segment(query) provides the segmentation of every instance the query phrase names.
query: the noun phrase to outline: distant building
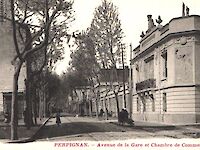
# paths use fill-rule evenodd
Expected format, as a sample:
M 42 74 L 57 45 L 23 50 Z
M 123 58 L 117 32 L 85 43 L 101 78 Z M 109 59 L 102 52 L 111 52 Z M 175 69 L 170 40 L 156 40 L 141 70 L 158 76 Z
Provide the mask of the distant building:
M 184 12 L 182 17 L 174 18 L 167 24 L 163 27 L 160 23 L 162 22 L 160 16 L 157 21 L 158 25 L 155 25 L 150 15 L 148 15 L 148 29 L 146 33 L 142 32 L 141 37 L 140 45 L 133 50 L 133 57 L 131 61 L 131 67 L 133 71 L 133 95 L 131 100 L 132 104 L 131 110 L 133 119 L 136 120 L 157 122 L 170 123 L 195 123 L 200 122 L 200 56 L 200 16 L 194 15 L 189 16 L 189 9 L 187 8 L 186 16 Z
M 83 116 L 87 116 L 91 115 L 91 108 L 92 110 L 91 99 L 90 95 L 91 93 L 90 86 L 78 86 L 80 87 L 76 87 L 72 93 L 68 97 L 67 111 L 70 113 L 75 114 L 77 114 Z
M 129 72 L 129 68 L 127 67 L 124 68 L 126 69 L 119 69 L 115 70 L 111 69 L 103 69 L 101 70 L 100 79 L 100 85 L 97 84 L 96 86 L 97 94 L 97 103 L 94 101 L 96 100 L 94 97 L 92 101 L 93 110 L 91 111 L 95 112 L 96 110 L 96 106 L 98 106 L 97 110 L 100 111 L 101 108 L 105 112 L 107 108 L 108 112 L 108 113 L 113 114 L 111 115 L 117 117 L 117 104 L 113 90 L 116 89 L 114 90 L 118 93 L 118 97 L 119 109 L 120 110 L 123 108 L 127 107 L 128 103 L 128 84 Z M 124 75 L 124 79 L 123 77 Z M 123 85 L 124 83 L 124 87 Z
M 12 93 L 13 83 L 14 67 L 11 63 L 15 56 L 15 49 L 12 34 L 12 29 L 11 22 L 8 20 L 4 18 L 10 14 L 10 12 L 6 9 L 10 7 L 8 1 L 2 0 L 0 0 L 0 36 L 1 34 L 0 41 L 0 69 L 0 112 L 2 113 L 11 112 L 11 105 Z M 19 117 L 23 117 L 23 111 L 25 106 L 24 97 L 24 93 L 25 87 L 24 80 L 26 77 L 26 69 L 23 65 L 19 79 L 19 84 L 18 91 L 19 91 L 18 95 Z
M 127 104 L 128 102 L 128 84 L 129 68 L 125 66 L 125 69 L 102 69 L 98 75 L 100 84 L 96 83 L 94 86 L 90 85 L 81 86 L 77 87 L 72 94 L 68 96 L 68 102 L 67 107 L 69 112 L 72 113 L 82 115 L 91 116 L 95 116 L 97 111 L 99 113 L 101 108 L 105 113 L 106 109 L 107 109 L 110 115 L 112 111 L 112 116 L 117 116 L 117 107 L 116 103 L 115 96 L 111 88 L 111 84 L 116 87 L 117 87 L 118 91 L 118 98 L 119 106 L 120 110 L 125 107 L 124 100 L 123 83 L 123 79 L 124 81 L 125 87 L 125 93 Z M 123 71 L 124 73 L 124 79 L 123 78 Z

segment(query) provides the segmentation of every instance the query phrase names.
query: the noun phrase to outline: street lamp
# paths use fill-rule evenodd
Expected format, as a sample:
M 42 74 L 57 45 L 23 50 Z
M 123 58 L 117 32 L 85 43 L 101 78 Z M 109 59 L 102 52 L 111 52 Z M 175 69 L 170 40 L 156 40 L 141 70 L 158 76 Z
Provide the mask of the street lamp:
M 124 103 L 124 108 L 126 108 L 126 93 L 125 80 L 125 71 L 124 58 L 124 44 L 121 44 L 121 49 L 122 51 L 121 55 L 122 53 L 122 60 L 123 74 L 123 89 Z

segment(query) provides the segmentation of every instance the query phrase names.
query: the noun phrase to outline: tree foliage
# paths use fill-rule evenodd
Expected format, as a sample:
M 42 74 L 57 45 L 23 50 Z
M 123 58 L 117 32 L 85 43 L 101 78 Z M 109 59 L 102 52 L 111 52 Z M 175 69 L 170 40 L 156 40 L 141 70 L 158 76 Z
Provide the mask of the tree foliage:
M 72 52 L 70 56 L 71 58 L 70 65 L 71 69 L 78 73 L 75 74 L 79 74 L 82 76 L 86 79 L 88 80 L 95 76 L 95 75 L 98 71 L 99 66 L 98 65 L 97 60 L 96 62 L 95 51 L 93 41 L 90 36 L 89 36 L 87 31 L 85 32 L 79 33 L 75 39 L 75 43 L 77 46 L 75 50 L 73 51 Z
M 107 1 L 108 0 L 103 0 L 101 5 L 95 9 L 94 17 L 92 21 L 90 29 L 90 33 L 89 33 L 94 42 L 95 52 L 96 50 L 96 56 L 98 60 L 98 61 L 104 69 L 110 68 L 111 67 L 116 66 L 117 60 L 117 56 L 119 49 L 119 47 L 122 42 L 123 36 L 123 32 L 121 27 L 121 23 L 119 19 L 119 15 L 117 7 L 111 2 Z
M 39 49 L 43 49 L 43 53 L 41 50 L 40 52 L 32 51 L 36 55 L 33 59 L 38 64 L 42 65 L 43 64 L 48 65 L 52 69 L 53 65 L 59 60 L 63 58 L 64 47 L 63 44 L 67 44 L 63 40 L 70 37 L 67 31 L 68 31 L 69 27 L 69 23 L 74 20 L 72 5 L 73 3 L 69 1 L 61 0 L 50 1 L 46 0 L 16 0 L 15 3 L 15 20 L 18 24 L 22 26 L 22 28 L 18 28 L 20 33 L 20 29 L 23 29 L 23 26 L 27 26 L 31 33 L 31 39 L 29 39 L 29 42 L 26 41 L 24 36 L 20 36 L 22 42 L 23 40 L 25 45 L 31 42 L 34 46 L 32 47 L 43 46 Z M 25 50 L 21 52 L 22 56 L 26 57 L 27 52 L 27 48 L 25 53 Z M 36 67 L 37 69 L 37 64 Z
M 15 65 L 15 69 L 13 83 L 12 103 L 11 124 L 11 139 L 13 140 L 17 139 L 17 101 L 18 85 L 18 81 L 22 65 L 26 61 L 36 60 L 34 58 L 38 60 L 34 63 L 33 72 L 41 72 L 46 65 L 52 66 L 57 60 L 61 58 L 62 53 L 63 49 L 63 37 L 69 37 L 67 33 L 68 25 L 73 19 L 73 11 L 72 6 L 73 2 L 62 0 L 48 1 L 50 0 L 10 0 L 11 15 L 11 19 L 13 31 L 13 39 L 15 47 L 16 55 L 13 60 L 13 64 Z M 36 57 L 40 55 L 42 57 Z

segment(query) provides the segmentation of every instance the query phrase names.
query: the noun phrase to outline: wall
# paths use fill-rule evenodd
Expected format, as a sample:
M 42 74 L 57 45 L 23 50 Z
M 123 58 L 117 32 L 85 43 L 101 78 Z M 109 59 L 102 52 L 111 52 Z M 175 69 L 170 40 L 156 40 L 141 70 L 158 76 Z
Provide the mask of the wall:
M 155 122 L 161 122 L 169 124 L 172 123 L 192 123 L 196 122 L 195 117 L 196 111 L 195 96 L 195 92 L 196 92 L 194 87 L 182 87 L 178 88 L 171 88 L 163 90 L 158 90 L 154 92 L 153 93 L 155 100 L 155 111 L 152 111 L 152 100 L 151 100 L 147 97 L 145 97 L 146 103 L 146 110 L 147 111 L 143 112 L 143 104 L 141 103 L 140 111 L 137 111 L 137 95 L 134 96 L 132 101 L 133 107 L 133 119 L 135 120 L 139 120 Z M 162 94 L 165 92 L 167 96 L 167 112 L 163 111 L 163 99 Z
M 179 40 L 185 40 L 187 43 L 184 42 L 184 44 L 177 44 L 177 46 L 175 46 L 175 78 L 175 82 L 176 84 L 180 84 L 193 83 L 193 59 L 194 61 L 193 54 L 193 50 L 194 44 L 191 42 L 188 43 L 187 40 L 187 38 L 193 38 L 191 37 L 181 37 L 183 38 Z
M 194 22 L 195 24 L 194 20 L 195 16 L 191 16 L 189 17 L 183 17 L 172 19 L 170 23 L 169 24 L 169 29 L 171 33 L 175 33 L 185 31 L 193 30 L 195 29 Z M 197 17 L 198 21 L 200 18 L 198 17 Z
M 195 67 L 194 65 L 195 69 L 194 68 L 195 72 L 195 82 L 196 84 L 200 84 L 200 64 L 199 66 L 200 62 L 200 58 L 199 60 L 200 56 L 200 36 L 196 36 L 195 47 L 194 53 L 195 63 Z
M 11 92 L 12 90 L 13 83 L 14 67 L 11 63 L 15 55 L 12 34 L 11 26 L 10 22 L 7 21 L 7 22 L 0 23 L 0 36 L 1 34 L 0 41 L 0 46 L 1 44 L 0 51 L 1 55 L 0 56 L 0 80 L 0 92 Z M 24 80 L 26 76 L 26 71 L 25 64 L 22 68 L 21 73 L 19 79 L 19 88 L 18 86 L 19 91 L 23 91 L 25 89 Z M 0 98 L 0 111 L 3 111 L 2 105 L 3 97 L 1 93 Z
M 200 122 L 200 87 L 196 87 L 195 94 L 195 106 L 196 118 L 196 122 Z

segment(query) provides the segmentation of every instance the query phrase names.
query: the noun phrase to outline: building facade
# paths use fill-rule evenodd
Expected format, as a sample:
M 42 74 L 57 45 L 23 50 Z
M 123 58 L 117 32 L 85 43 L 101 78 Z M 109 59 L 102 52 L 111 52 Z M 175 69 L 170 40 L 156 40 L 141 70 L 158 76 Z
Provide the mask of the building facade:
M 6 8 L 9 8 L 9 4 L 7 1 L 1 0 L 0 3 L 0 36 L 1 34 L 0 41 L 0 69 L 0 110 L 1 114 L 4 113 L 9 113 L 10 115 L 11 109 L 11 105 L 13 82 L 14 69 L 14 65 L 11 63 L 14 58 L 16 54 L 15 52 L 15 48 L 12 35 L 12 29 L 11 22 L 4 18 L 10 14 Z M 24 80 L 26 77 L 26 70 L 25 66 L 23 66 L 19 77 L 18 98 L 18 104 L 19 108 L 18 113 L 19 111 L 19 117 L 23 117 L 23 111 L 25 106 L 24 97 L 24 91 L 25 87 Z
M 128 79 L 129 73 L 128 75 L 129 68 L 125 66 L 125 69 L 116 69 L 114 74 L 113 69 L 102 69 L 100 74 L 99 75 L 99 83 L 96 83 L 93 87 L 92 85 L 82 86 L 76 87 L 76 88 L 72 94 L 68 96 L 68 98 L 67 109 L 69 113 L 71 113 L 84 116 L 94 116 L 99 115 L 101 108 L 105 113 L 106 109 L 110 115 L 108 117 L 112 116 L 113 117 L 117 117 L 117 104 L 115 95 L 113 91 L 115 86 L 115 91 L 117 94 L 118 102 L 119 106 L 119 110 L 129 105 L 128 96 Z M 105 116 L 106 112 L 105 114 L 104 112 L 104 118 Z M 110 88 L 113 87 L 113 89 Z M 115 73 L 115 77 L 114 76 Z
M 116 76 L 114 72 L 112 72 L 112 69 L 102 69 L 102 71 L 101 71 L 103 75 L 100 78 L 100 85 L 98 85 L 96 86 L 97 96 L 92 99 L 92 112 L 94 115 L 96 111 L 100 112 L 101 108 L 105 113 L 106 109 L 108 111 L 108 115 L 113 117 L 117 117 L 117 102 L 118 100 L 119 111 L 123 110 L 121 109 L 127 107 L 127 109 L 129 105 L 128 96 L 128 92 L 129 94 L 128 88 L 129 68 L 127 67 L 124 68 L 126 69 L 118 69 L 116 70 L 117 74 Z M 118 94 L 116 95 L 115 96 L 115 93 Z M 117 99 L 116 101 L 116 97 L 117 96 Z
M 142 31 L 140 45 L 132 51 L 133 55 L 131 60 L 132 76 L 133 89 L 132 91 L 133 95 L 130 101 L 132 106 L 131 109 L 133 119 L 138 120 L 154 122 L 160 122 L 172 124 L 191 123 L 195 123 L 200 122 L 200 58 L 200 16 L 194 15 L 190 15 L 188 11 L 186 14 L 181 17 L 172 19 L 169 23 L 164 26 L 160 24 L 162 21 L 160 17 L 156 21 L 159 25 L 155 25 L 151 15 L 148 15 L 148 29 L 145 34 Z

